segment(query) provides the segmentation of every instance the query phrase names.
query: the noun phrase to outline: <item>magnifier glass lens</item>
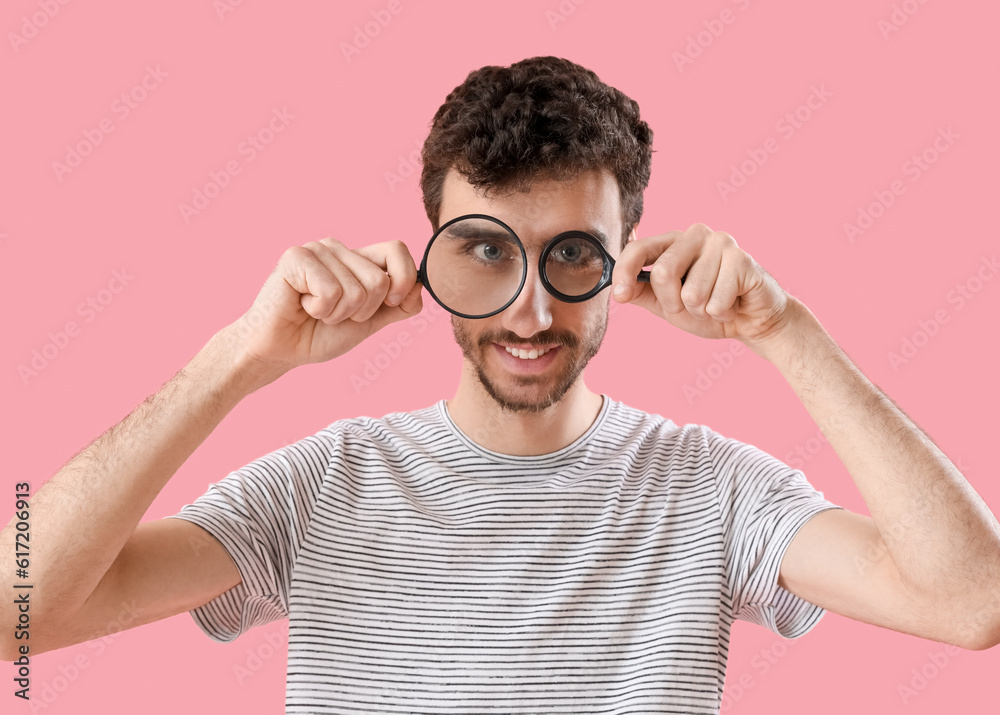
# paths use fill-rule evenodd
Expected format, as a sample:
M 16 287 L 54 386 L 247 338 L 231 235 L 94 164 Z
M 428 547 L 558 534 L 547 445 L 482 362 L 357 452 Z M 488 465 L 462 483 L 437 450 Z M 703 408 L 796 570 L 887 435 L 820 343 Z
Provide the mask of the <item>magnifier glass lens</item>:
M 555 289 L 564 294 L 575 297 L 585 295 L 599 285 L 604 272 L 604 258 L 597 245 L 585 238 L 572 236 L 562 239 L 554 244 L 546 259 L 544 268 L 548 280 Z
M 426 266 L 427 283 L 439 300 L 452 311 L 472 316 L 488 315 L 504 307 L 516 294 L 521 283 L 524 268 L 522 256 L 516 236 L 499 224 L 485 219 L 471 218 L 455 222 L 436 235 L 428 251 Z

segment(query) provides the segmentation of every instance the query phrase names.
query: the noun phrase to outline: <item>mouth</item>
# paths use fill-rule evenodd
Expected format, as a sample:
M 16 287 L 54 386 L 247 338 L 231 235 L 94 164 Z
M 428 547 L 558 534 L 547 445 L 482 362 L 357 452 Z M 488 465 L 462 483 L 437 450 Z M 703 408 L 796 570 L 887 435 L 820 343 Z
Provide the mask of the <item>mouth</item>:
M 494 349 L 504 364 L 511 370 L 522 373 L 535 373 L 544 371 L 554 360 L 560 349 L 558 345 L 543 347 L 521 347 L 492 343 Z

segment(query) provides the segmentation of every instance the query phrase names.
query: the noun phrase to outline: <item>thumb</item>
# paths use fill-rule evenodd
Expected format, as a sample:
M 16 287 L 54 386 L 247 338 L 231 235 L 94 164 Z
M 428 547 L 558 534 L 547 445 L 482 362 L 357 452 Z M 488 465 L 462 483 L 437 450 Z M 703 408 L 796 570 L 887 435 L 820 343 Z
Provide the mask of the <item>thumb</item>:
M 622 286 L 616 285 L 613 291 L 619 287 L 624 287 L 624 292 L 617 292 L 613 293 L 613 299 L 620 303 L 632 303 L 653 312 L 656 301 L 655 295 L 649 283 L 634 281 Z
M 406 313 L 406 317 L 410 317 L 419 313 L 422 309 L 422 292 L 423 286 L 420 282 L 416 282 L 409 292 L 400 303 L 397 307 Z
M 422 311 L 422 298 L 421 294 L 422 286 L 418 281 L 398 306 L 390 306 L 384 303 L 375 312 L 368 321 L 371 329 L 369 335 L 374 333 L 391 323 L 406 319 L 414 316 Z

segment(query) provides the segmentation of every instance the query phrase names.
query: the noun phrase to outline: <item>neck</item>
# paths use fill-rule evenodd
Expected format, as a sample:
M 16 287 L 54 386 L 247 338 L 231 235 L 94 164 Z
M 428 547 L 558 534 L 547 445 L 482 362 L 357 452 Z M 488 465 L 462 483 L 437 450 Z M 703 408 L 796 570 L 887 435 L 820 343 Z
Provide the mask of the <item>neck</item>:
M 582 373 L 574 384 L 558 402 L 538 412 L 511 412 L 503 409 L 484 389 L 470 366 L 466 363 L 455 397 L 446 403 L 450 417 L 463 433 L 482 447 L 503 454 L 518 456 L 534 456 L 555 452 L 572 443 L 585 433 L 595 421 L 603 404 L 602 396 L 592 392 L 586 387 Z

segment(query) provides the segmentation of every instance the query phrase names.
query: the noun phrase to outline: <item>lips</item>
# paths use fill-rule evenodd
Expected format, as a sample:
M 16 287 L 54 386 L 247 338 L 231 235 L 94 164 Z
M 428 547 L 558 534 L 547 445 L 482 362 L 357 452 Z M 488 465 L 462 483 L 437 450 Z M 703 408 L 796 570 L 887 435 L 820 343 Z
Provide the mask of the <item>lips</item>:
M 559 346 L 521 348 L 493 343 L 493 348 L 507 369 L 516 373 L 529 374 L 540 373 L 546 371 L 556 358 L 559 352 Z
M 538 348 L 524 349 L 514 348 L 510 346 L 504 346 L 506 351 L 516 357 L 523 359 L 528 359 L 533 360 L 547 353 L 552 348 Z

